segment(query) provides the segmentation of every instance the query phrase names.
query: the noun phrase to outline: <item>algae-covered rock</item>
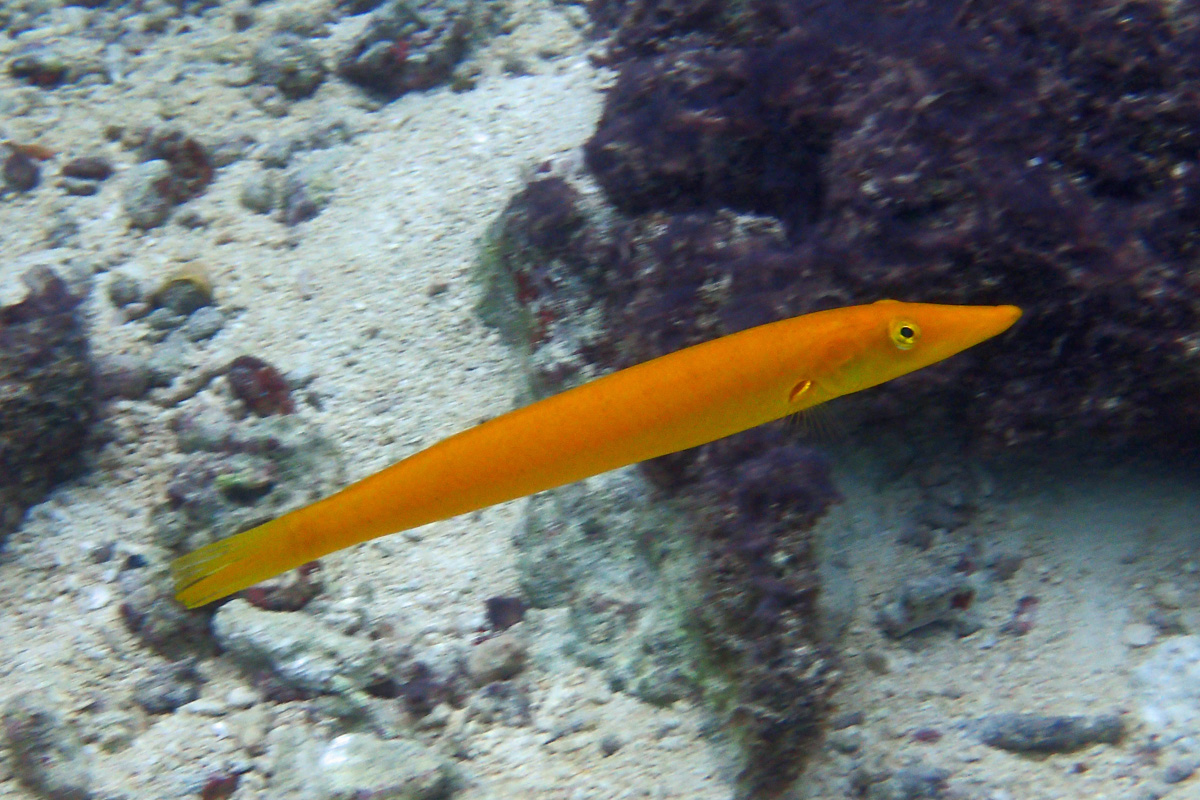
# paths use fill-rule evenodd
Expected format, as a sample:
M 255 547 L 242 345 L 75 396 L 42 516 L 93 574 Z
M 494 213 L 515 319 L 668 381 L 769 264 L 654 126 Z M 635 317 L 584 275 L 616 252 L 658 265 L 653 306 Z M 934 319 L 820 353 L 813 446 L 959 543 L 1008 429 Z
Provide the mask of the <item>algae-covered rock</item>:
M 835 659 L 821 637 L 813 524 L 838 497 L 821 455 L 797 445 L 781 426 L 765 427 L 532 498 L 526 527 L 516 537 L 522 590 L 533 606 L 568 606 L 577 658 L 605 672 L 612 686 L 663 706 L 685 697 L 701 697 L 741 748 L 740 790 L 747 796 L 766 796 L 784 789 L 798 774 L 815 744 L 836 676 Z M 486 290 L 479 311 L 527 356 L 529 395 L 544 396 L 609 371 L 780 316 L 788 301 L 819 285 L 799 279 L 787 290 L 754 274 L 760 264 L 795 277 L 784 225 L 769 217 L 728 212 L 624 219 L 602 204 L 589 179 L 549 163 L 509 202 L 486 243 L 479 271 Z
M 969 576 L 959 573 L 940 573 L 902 583 L 894 590 L 878 613 L 876 619 L 881 630 L 891 638 L 901 638 L 919 629 L 939 623 L 951 625 L 961 635 L 967 635 L 980 628 L 980 621 L 969 611 L 977 591 L 977 583 Z
M 272 736 L 271 755 L 276 764 L 273 771 L 280 795 L 305 800 L 433 800 L 452 797 L 456 784 L 453 763 L 420 743 L 409 739 L 381 739 L 365 733 L 349 733 L 338 736 L 327 742 L 317 742 L 307 739 L 292 729 L 282 729 Z
M 686 610 L 701 599 L 695 592 L 699 563 L 687 519 L 655 505 L 645 482 L 632 470 L 623 470 L 533 497 L 524 527 L 515 538 L 522 591 L 534 607 L 568 606 L 573 637 L 569 648 L 578 659 L 605 672 L 611 684 L 655 705 L 666 705 L 700 691 L 696 673 L 698 643 L 684 632 L 688 618 Z
M 262 611 L 239 598 L 221 607 L 213 618 L 212 627 L 215 639 L 222 649 L 247 666 L 268 669 L 284 683 L 305 692 L 318 693 L 345 693 L 362 689 L 386 676 L 382 654 L 371 641 L 343 634 L 310 617 L 298 618 L 294 613 Z
M 342 480 L 342 462 L 337 450 L 314 424 L 294 415 L 232 419 L 211 408 L 196 412 L 182 412 L 173 422 L 179 450 L 187 455 L 174 469 L 168 483 L 166 500 L 152 511 L 152 522 L 158 543 L 167 548 L 196 547 L 256 525 L 304 503 L 312 502 L 340 487 Z
M 4 708 L 2 716 L 5 742 L 12 755 L 12 768 L 19 781 L 34 794 L 47 800 L 90 800 L 93 795 L 92 758 L 82 746 L 78 732 L 57 710 L 49 699 L 41 694 L 22 693 L 13 697 Z
M 80 453 L 95 412 L 96 401 L 83 322 L 77 310 L 80 300 L 52 270 L 39 266 L 22 277 L 29 293 L 19 302 L 0 308 L 0 541 L 19 524 L 27 508 L 40 501 L 51 486 L 75 472 Z
M 296 34 L 288 33 L 276 33 L 264 40 L 254 53 L 252 64 L 255 81 L 274 86 L 288 99 L 296 100 L 311 96 L 324 80 L 326 69 L 318 51 L 313 45 Z

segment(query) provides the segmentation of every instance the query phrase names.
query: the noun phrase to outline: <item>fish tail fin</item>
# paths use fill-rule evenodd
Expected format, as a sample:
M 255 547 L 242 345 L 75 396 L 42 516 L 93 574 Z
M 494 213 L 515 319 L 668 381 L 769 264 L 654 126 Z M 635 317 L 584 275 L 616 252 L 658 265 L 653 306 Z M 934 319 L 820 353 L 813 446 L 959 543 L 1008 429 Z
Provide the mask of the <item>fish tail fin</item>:
M 172 561 L 169 568 L 175 585 L 176 599 L 188 608 L 195 608 L 239 591 L 308 561 L 292 545 L 285 516 L 199 548 Z

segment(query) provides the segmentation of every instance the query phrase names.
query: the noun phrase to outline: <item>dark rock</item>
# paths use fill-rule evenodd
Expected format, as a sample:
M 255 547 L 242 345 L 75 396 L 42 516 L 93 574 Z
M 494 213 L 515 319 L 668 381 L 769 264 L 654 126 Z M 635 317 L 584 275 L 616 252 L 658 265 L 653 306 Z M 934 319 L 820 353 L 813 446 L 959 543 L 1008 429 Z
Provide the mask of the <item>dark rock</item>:
M 104 181 L 113 174 L 113 168 L 110 162 L 104 157 L 80 157 L 71 160 L 64 164 L 60 171 L 62 176 L 93 181 Z
M 40 181 L 40 169 L 34 159 L 19 150 L 13 150 L 4 161 L 3 172 L 6 185 L 17 191 L 26 192 L 35 188 Z
M 244 355 L 233 360 L 227 368 L 226 377 L 233 395 L 245 404 L 248 409 L 259 416 L 268 416 L 274 414 L 292 414 L 295 410 L 289 384 L 280 372 L 270 364 L 254 356 Z
M 165 161 L 170 167 L 173 182 L 170 191 L 174 202 L 183 202 L 194 198 L 203 193 L 212 180 L 215 168 L 209 148 L 193 137 L 182 131 L 171 127 L 162 127 L 149 130 L 141 147 L 142 158 L 149 160 L 159 159 Z
M 39 268 L 26 273 L 22 279 L 29 291 L 24 301 L 0 308 L 0 541 L 19 524 L 26 508 L 40 501 L 51 486 L 75 473 L 79 465 L 78 459 L 95 414 L 96 398 L 83 322 L 77 311 L 80 299 L 72 294 L 64 281 L 49 269 Z
M 1163 771 L 1162 776 L 1163 782 L 1167 784 L 1174 784 L 1183 782 L 1195 774 L 1198 765 L 1194 759 L 1189 760 L 1177 761 L 1170 763 Z
M 166 667 L 156 667 L 151 670 L 152 674 L 138 681 L 134 686 L 133 695 L 135 701 L 150 714 L 160 714 L 170 712 L 198 698 L 201 679 L 193 663 L 186 662 Z
M 506 630 L 522 620 L 527 609 L 523 598 L 511 596 L 496 596 L 488 598 L 485 602 L 487 618 L 490 626 L 493 630 L 500 631 Z
M 156 651 L 172 659 L 184 657 L 200 651 L 209 652 L 208 619 L 205 615 L 189 612 L 175 601 L 162 574 L 148 575 L 143 572 L 145 558 L 137 556 L 137 564 L 127 563 L 118 580 L 125 598 L 120 605 L 121 620 L 128 631 L 136 636 Z
M 707 682 L 735 691 L 713 690 L 714 710 L 730 719 L 746 758 L 739 784 L 748 795 L 778 792 L 798 775 L 817 738 L 834 681 L 836 658 L 820 640 L 817 573 L 810 528 L 838 496 L 821 455 L 795 445 L 782 428 L 768 427 L 642 464 L 640 472 L 661 490 L 686 501 L 695 515 L 681 531 L 647 513 L 638 522 L 622 521 L 614 496 L 606 495 L 604 510 L 582 513 L 558 496 L 565 511 L 541 516 L 517 540 L 523 563 L 522 590 L 533 605 L 569 603 L 580 640 L 577 656 L 608 671 L 612 684 L 648 701 L 666 703 L 703 692 Z M 613 220 L 593 210 L 594 199 L 547 165 L 498 220 L 485 255 L 489 289 L 485 318 L 501 322 L 509 339 L 531 350 L 531 391 L 536 397 L 560 389 L 599 369 L 626 366 L 777 316 L 792 298 L 821 302 L 817 280 L 807 286 L 778 220 L 722 211 Z M 665 527 L 637 534 L 646 545 L 622 556 L 603 534 L 609 525 Z M 670 571 L 684 602 L 652 596 L 639 587 L 640 572 Z M 625 588 L 591 584 L 599 575 L 628 572 Z M 695 676 L 717 664 L 721 673 L 698 685 Z M 571 320 L 600 320 L 597 328 L 577 329 Z M 778 273 L 766 278 L 758 270 L 764 266 Z
M 304 607 L 324 589 L 320 574 L 319 563 L 314 561 L 301 566 L 284 574 L 267 580 L 245 590 L 242 596 L 255 607 L 269 611 L 298 611 Z
M 599 748 L 602 754 L 606 757 L 615 754 L 624 744 L 623 740 L 615 734 L 610 733 L 601 737 L 599 744 Z
M 990 746 L 1015 752 L 1030 753 L 1055 753 L 1070 752 L 1098 743 L 1117 744 L 1124 733 L 1124 725 L 1119 715 L 1102 715 L 1093 717 L 1075 716 L 1046 716 L 1033 714 L 1003 713 L 983 718 L 979 722 L 979 734 L 981 741 Z
M 9 72 L 13 77 L 25 80 L 39 87 L 46 88 L 56 87 L 65 82 L 71 77 L 71 68 L 67 60 L 53 47 L 40 43 L 36 43 L 21 48 L 8 65 Z
M 200 791 L 200 800 L 224 800 L 232 795 L 237 788 L 241 777 L 235 773 L 219 773 L 209 776 Z
M 215 167 L 208 149 L 197 140 L 174 128 L 156 128 L 145 132 L 141 150 L 143 162 L 130 171 L 123 196 L 123 203 L 133 225 L 140 228 L 153 228 L 165 222 L 174 206 L 198 196 L 204 192 L 213 178 Z
M 615 206 L 628 213 L 727 209 L 772 214 L 797 227 L 812 223 L 820 214 L 823 189 L 820 166 L 831 146 L 835 124 L 834 108 L 842 83 L 836 79 L 845 59 L 831 41 L 818 35 L 793 32 L 764 47 L 685 50 L 626 64 L 608 95 L 601 121 L 585 149 L 588 166 Z
M 410 712 L 419 717 L 427 715 L 440 703 L 461 700 L 461 695 L 457 671 L 436 664 L 432 666 L 421 661 L 415 661 L 405 667 L 398 688 L 399 694 Z
M 319 53 L 313 45 L 295 34 L 285 33 L 276 33 L 267 38 L 254 53 L 253 66 L 255 81 L 275 86 L 287 98 L 292 100 L 301 99 L 312 95 L 324 80 L 326 70 Z
M 339 59 L 337 70 L 342 77 L 389 100 L 409 91 L 428 89 L 446 81 L 466 52 L 470 37 L 475 27 L 473 4 L 467 0 L 437 0 L 433 2 L 417 3 L 410 0 L 390 0 L 374 12 L 365 30 Z

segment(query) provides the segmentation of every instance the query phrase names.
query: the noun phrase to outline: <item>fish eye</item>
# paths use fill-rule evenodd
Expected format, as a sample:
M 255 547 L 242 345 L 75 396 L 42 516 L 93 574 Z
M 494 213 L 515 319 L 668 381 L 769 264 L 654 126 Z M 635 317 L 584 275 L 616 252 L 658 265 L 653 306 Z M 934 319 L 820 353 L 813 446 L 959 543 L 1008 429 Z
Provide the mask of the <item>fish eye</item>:
M 893 320 L 890 324 L 890 337 L 894 345 L 901 350 L 909 350 L 914 346 L 920 333 L 918 326 L 913 322 L 906 320 Z

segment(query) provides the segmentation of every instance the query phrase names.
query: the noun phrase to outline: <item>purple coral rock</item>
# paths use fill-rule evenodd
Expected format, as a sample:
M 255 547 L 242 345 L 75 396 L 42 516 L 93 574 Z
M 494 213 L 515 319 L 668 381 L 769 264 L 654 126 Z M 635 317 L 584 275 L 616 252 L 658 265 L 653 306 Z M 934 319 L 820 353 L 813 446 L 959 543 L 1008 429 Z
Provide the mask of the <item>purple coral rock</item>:
M 78 457 L 95 412 L 96 401 L 86 338 L 77 309 L 80 299 L 71 294 L 64 281 L 49 269 L 38 268 L 23 276 L 29 294 L 20 302 L 0 308 L 0 541 L 19 524 L 26 508 L 40 501 L 48 489 L 78 467 Z
M 1152 439 L 1195 442 L 1200 433 L 1200 268 L 1199 209 L 1200 162 L 1195 145 L 1200 109 L 1180 91 L 1200 79 L 1200 16 L 1193 5 L 1126 2 L 1119 11 L 1036 0 L 967 5 L 927 0 L 878 15 L 860 0 L 834 4 L 783 0 L 758 4 L 734 21 L 699 2 L 682 2 L 649 14 L 651 3 L 595 4 L 596 21 L 616 30 L 611 56 L 621 71 L 587 151 L 589 165 L 613 204 L 630 215 L 747 212 L 777 218 L 789 244 L 780 259 L 794 264 L 794 284 L 766 258 L 739 268 L 740 275 L 802 299 L 815 277 L 842 304 L 892 297 L 942 302 L 1015 302 L 1027 311 L 1014 335 L 905 382 L 904 391 L 956 409 L 974 433 L 1004 444 L 1099 431 L 1111 441 Z M 677 279 L 661 273 L 643 288 L 671 324 L 629 335 L 688 338 L 697 297 L 690 287 L 673 296 L 669 287 L 713 267 L 698 254 L 692 263 L 675 254 Z M 755 298 L 734 285 L 725 298 L 729 309 L 745 308 Z M 778 317 L 812 309 L 811 301 L 773 308 Z M 678 229 L 678 223 L 660 216 L 648 229 Z

